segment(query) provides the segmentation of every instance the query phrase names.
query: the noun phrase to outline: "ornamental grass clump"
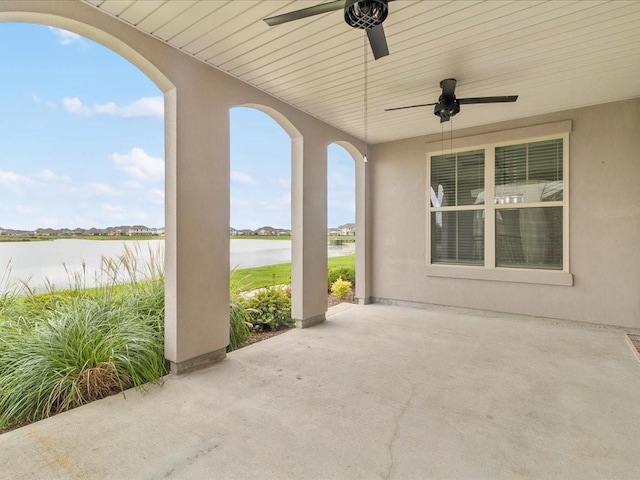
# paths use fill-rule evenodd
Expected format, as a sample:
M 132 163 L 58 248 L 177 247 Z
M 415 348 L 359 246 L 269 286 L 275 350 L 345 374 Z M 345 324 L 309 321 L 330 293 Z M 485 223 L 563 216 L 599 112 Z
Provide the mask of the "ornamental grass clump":
M 251 312 L 244 304 L 242 298 L 238 295 L 234 295 L 232 294 L 230 298 L 230 338 L 227 350 L 230 351 L 237 349 L 244 343 L 251 338 L 253 325 L 251 322 Z
M 158 382 L 168 370 L 164 355 L 164 280 L 161 269 L 149 263 L 159 260 L 152 257 L 146 268 L 155 275 L 151 277 L 139 275 L 140 269 L 132 263 L 134 251 L 125 249 L 125 253 L 117 259 L 104 262 L 103 271 L 104 277 L 113 279 L 95 288 L 83 288 L 70 292 L 51 290 L 41 295 L 31 292 L 27 295 L 4 294 L 0 301 L 0 429 L 17 424 L 35 421 L 133 387 L 139 387 L 149 382 Z M 136 275 L 126 284 L 115 283 L 131 268 L 135 268 Z

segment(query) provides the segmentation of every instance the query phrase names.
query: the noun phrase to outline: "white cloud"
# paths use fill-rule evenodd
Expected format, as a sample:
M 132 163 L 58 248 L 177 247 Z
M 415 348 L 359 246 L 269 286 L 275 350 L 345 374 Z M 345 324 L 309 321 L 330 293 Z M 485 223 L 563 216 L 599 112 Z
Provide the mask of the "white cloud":
M 34 210 L 31 206 L 18 204 L 15 208 L 16 212 L 21 215 L 27 215 L 31 214 L 35 211 Z
M 164 115 L 164 101 L 162 96 L 156 97 L 144 97 L 124 106 L 120 106 L 113 102 L 109 102 L 104 104 L 96 104 L 92 106 L 86 105 L 77 97 L 67 97 L 63 98 L 62 103 L 63 107 L 70 113 L 84 115 L 109 115 L 123 118 L 144 117 L 151 117 L 163 119 Z
M 89 116 L 92 112 L 91 109 L 83 104 L 79 98 L 75 97 L 65 97 L 62 101 L 62 107 L 70 113 Z
M 126 117 L 147 116 L 151 116 L 160 118 L 164 118 L 164 99 L 161 95 L 156 97 L 144 97 L 132 103 L 128 106 L 123 108 L 122 116 Z
M 149 156 L 142 148 L 133 147 L 128 153 L 120 154 L 116 153 L 111 155 L 111 160 L 118 169 L 139 180 L 144 181 L 160 181 L 164 179 L 164 162 L 161 158 Z
M 68 176 L 63 175 L 59 175 L 48 169 L 37 172 L 34 176 L 37 180 L 48 183 L 54 183 L 71 184 L 73 180 Z
M 2 186 L 9 189 L 16 190 L 22 187 L 33 184 L 34 182 L 32 179 L 25 175 L 13 172 L 0 170 L 0 186 Z
M 279 204 L 283 206 L 290 206 L 291 204 L 291 195 L 290 193 L 286 193 L 286 194 L 281 195 L 279 199 Z
M 32 91 L 31 96 L 34 103 L 34 104 L 39 105 L 43 104 L 50 108 L 57 108 L 57 104 L 55 102 L 48 100 L 44 101 L 46 100 L 41 99 L 37 93 Z
M 150 192 L 150 200 L 152 203 L 161 205 L 164 204 L 165 199 L 165 195 L 163 190 L 157 189 L 152 189 Z
M 139 181 L 135 180 L 128 180 L 123 183 L 123 186 L 128 189 L 135 190 L 142 188 L 143 184 Z
M 240 172 L 236 171 L 231 171 L 230 178 L 233 183 L 245 185 L 257 185 L 256 180 L 251 176 L 245 173 Z
M 291 186 L 291 179 L 289 178 L 281 178 L 276 180 L 277 185 L 282 188 L 288 190 L 290 190 Z
M 101 207 L 104 212 L 107 213 L 111 214 L 116 213 L 116 214 L 124 212 L 124 208 L 123 208 L 119 206 L 107 203 L 102 203 Z
M 115 196 L 119 194 L 119 192 L 111 186 L 107 184 L 95 182 L 91 182 L 84 186 L 84 193 L 85 193 L 91 196 L 105 197 L 106 196 Z
M 332 172 L 328 177 L 328 184 L 329 188 L 341 189 L 347 188 L 351 190 L 354 189 L 355 182 L 353 178 L 343 174 L 336 172 Z
M 48 27 L 53 33 L 58 40 L 61 45 L 66 46 L 72 43 L 77 42 L 81 42 L 82 38 L 81 36 L 75 33 L 62 29 L 54 27 Z

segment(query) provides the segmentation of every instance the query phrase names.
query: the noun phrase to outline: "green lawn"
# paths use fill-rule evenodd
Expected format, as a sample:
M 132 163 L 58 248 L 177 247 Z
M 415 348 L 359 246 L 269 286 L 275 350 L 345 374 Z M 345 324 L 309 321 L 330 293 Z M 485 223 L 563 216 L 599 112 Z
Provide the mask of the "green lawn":
M 21 236 L 0 236 L 0 242 L 23 242 L 42 241 L 46 241 L 53 240 L 49 237 L 41 237 Z
M 231 272 L 231 290 L 244 291 L 267 287 L 275 285 L 291 283 L 291 263 L 280 264 L 235 270 Z M 355 267 L 355 255 L 346 255 L 348 256 L 333 257 L 328 259 L 328 268 L 345 267 Z

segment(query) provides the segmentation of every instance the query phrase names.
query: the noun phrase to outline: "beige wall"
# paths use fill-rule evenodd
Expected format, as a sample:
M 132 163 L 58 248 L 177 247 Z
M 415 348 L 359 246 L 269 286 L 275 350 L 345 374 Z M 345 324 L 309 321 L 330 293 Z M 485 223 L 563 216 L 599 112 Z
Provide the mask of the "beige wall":
M 229 281 L 229 109 L 240 104 L 258 107 L 272 114 L 295 139 L 292 178 L 293 242 L 293 280 L 294 312 L 300 321 L 323 319 L 326 308 L 326 158 L 328 145 L 335 142 L 351 145 L 362 151 L 362 142 L 312 117 L 141 32 L 78 0 L 28 1 L 0 0 L 0 22 L 20 21 L 51 25 L 79 33 L 103 44 L 125 57 L 146 73 L 165 94 L 166 222 L 166 357 L 175 364 L 183 364 L 214 354 L 211 360 L 219 359 L 228 343 Z
M 426 275 L 427 196 L 425 143 L 440 141 L 440 134 L 377 145 L 370 149 L 371 209 L 372 227 L 372 296 L 376 298 L 490 310 L 640 328 L 640 98 L 529 118 L 454 132 L 453 146 L 456 138 L 567 120 L 572 120 L 573 129 L 570 135 L 570 271 L 573 275 L 573 286 L 563 286 L 430 277 Z

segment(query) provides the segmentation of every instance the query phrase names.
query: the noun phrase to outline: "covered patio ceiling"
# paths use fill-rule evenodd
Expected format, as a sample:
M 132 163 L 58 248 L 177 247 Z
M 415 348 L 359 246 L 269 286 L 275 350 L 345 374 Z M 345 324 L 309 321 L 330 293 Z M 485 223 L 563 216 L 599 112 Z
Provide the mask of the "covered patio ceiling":
M 475 126 L 640 96 L 640 1 L 418 1 L 400 0 L 389 3 L 389 16 L 384 23 L 390 55 L 374 61 L 369 49 L 368 106 L 368 142 L 378 143 L 440 132 L 442 127 L 431 106 L 385 113 L 385 108 L 436 102 L 440 93 L 439 80 L 451 77 L 458 79 L 457 97 L 520 95 L 516 104 L 464 105 L 451 124 L 443 123 L 445 130 Z M 345 25 L 340 10 L 269 28 L 262 18 L 322 3 L 318 0 L 214 1 L 180 0 L 82 0 L 156 38 L 357 137 L 363 138 L 363 32 Z

